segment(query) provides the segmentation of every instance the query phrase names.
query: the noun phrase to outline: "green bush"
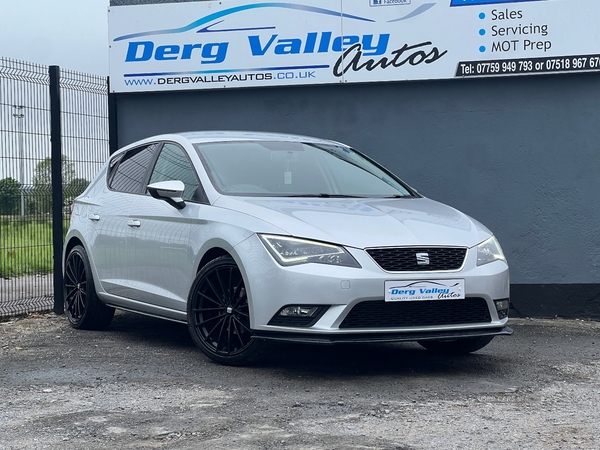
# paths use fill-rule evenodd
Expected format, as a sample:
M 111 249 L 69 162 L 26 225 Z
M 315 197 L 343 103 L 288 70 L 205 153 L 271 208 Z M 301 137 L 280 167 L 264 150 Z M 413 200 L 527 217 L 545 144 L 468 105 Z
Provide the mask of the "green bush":
M 11 177 L 10 177 L 0 180 L 0 215 L 11 215 L 19 213 L 20 203 L 20 183 Z

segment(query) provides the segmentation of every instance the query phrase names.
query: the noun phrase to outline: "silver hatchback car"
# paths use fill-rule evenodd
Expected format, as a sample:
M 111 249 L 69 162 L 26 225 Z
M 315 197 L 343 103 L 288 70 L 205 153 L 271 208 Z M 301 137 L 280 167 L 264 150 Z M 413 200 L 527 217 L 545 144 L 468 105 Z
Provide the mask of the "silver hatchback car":
M 250 132 L 196 132 L 156 136 L 132 144 L 114 153 L 83 194 L 75 200 L 64 252 L 65 310 L 70 324 L 77 329 L 101 329 L 108 326 L 116 308 L 185 323 L 195 343 L 213 360 L 226 364 L 247 364 L 261 359 L 279 341 L 315 344 L 416 341 L 429 350 L 448 353 L 468 353 L 484 348 L 495 336 L 513 333 L 506 325 L 509 307 L 509 268 L 498 241 L 486 227 L 461 212 L 424 197 L 374 161 L 346 145 L 332 141 L 303 136 Z

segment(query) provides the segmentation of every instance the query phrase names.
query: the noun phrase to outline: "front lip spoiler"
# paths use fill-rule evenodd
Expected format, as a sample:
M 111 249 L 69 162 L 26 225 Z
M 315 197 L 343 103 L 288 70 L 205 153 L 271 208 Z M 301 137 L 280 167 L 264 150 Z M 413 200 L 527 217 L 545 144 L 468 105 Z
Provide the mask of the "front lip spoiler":
M 331 345 L 335 344 L 356 343 L 380 343 L 403 342 L 433 340 L 451 340 L 463 338 L 486 336 L 507 336 L 512 335 L 514 331 L 510 327 L 506 326 L 505 327 L 471 330 L 424 332 L 398 333 L 388 334 L 384 333 L 360 334 L 322 334 L 316 335 L 310 334 L 255 331 L 254 339 L 283 342 Z

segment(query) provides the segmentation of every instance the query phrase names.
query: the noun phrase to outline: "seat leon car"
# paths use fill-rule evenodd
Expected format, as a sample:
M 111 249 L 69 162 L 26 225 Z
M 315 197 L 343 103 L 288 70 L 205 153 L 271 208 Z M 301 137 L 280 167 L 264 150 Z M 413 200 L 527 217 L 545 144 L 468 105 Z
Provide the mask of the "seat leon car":
M 82 195 L 74 201 L 64 252 L 65 312 L 72 327 L 84 329 L 107 328 L 116 308 L 187 324 L 194 341 L 209 358 L 224 364 L 247 364 L 259 360 L 279 342 L 322 344 L 415 341 L 431 351 L 463 354 L 481 349 L 497 335 L 509 335 L 513 331 L 506 326 L 509 307 L 509 268 L 498 241 L 488 229 L 464 213 L 424 197 L 369 157 L 342 143 L 304 136 L 251 132 L 193 132 L 155 136 L 132 144 L 113 154 Z

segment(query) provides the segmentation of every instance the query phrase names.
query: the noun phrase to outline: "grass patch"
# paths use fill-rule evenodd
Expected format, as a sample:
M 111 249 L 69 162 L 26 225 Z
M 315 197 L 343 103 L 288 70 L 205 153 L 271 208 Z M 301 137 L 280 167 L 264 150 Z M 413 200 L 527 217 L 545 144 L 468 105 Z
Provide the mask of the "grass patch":
M 47 274 L 53 272 L 52 218 L 48 217 L 16 217 L 0 217 L 0 277 L 8 278 L 26 275 L 39 274 Z M 64 226 L 65 234 L 68 227 L 68 219 L 64 219 Z

